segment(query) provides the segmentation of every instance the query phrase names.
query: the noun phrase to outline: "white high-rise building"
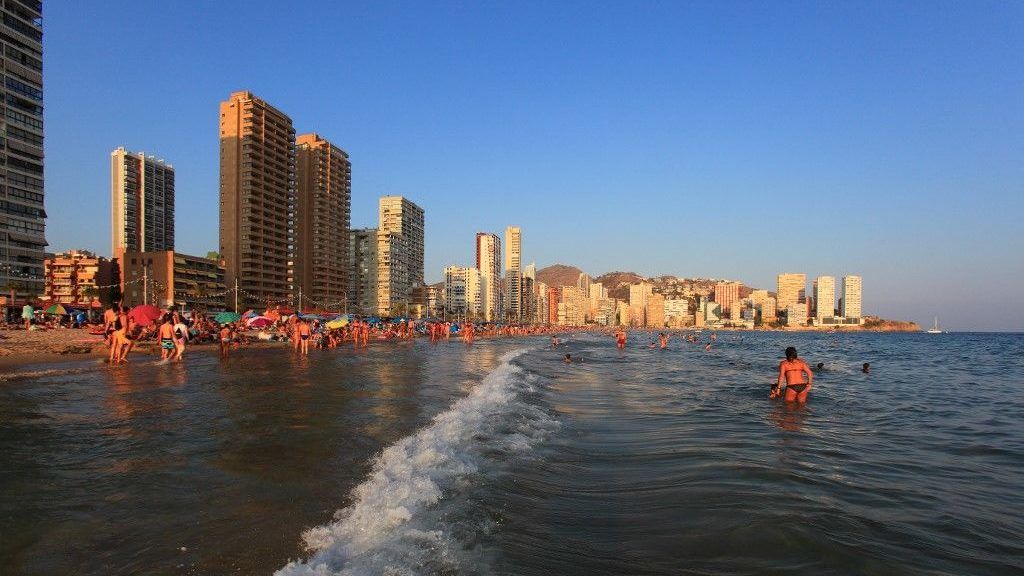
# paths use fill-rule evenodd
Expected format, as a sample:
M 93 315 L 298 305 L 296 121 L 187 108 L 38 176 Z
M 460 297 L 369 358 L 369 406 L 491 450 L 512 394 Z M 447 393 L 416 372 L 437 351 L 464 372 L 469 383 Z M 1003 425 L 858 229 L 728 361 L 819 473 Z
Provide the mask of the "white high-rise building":
M 842 292 L 842 303 L 841 316 L 848 319 L 857 318 L 862 318 L 862 277 L 850 275 L 843 277 Z
M 831 318 L 835 316 L 835 277 L 829 276 L 819 276 L 814 283 L 814 295 L 813 299 L 816 311 L 815 315 L 816 319 L 820 322 L 826 318 Z
M 467 318 L 480 319 L 483 314 L 481 283 L 481 272 L 473 267 L 466 268 L 455 266 L 449 266 L 444 269 L 444 306 L 446 314 L 451 318 L 458 319 Z
M 173 167 L 162 160 L 141 152 L 135 153 L 127 151 L 123 146 L 111 152 L 112 257 L 119 259 L 124 252 L 142 252 L 174 250 L 175 210 L 175 172 Z
M 501 241 L 498 235 L 491 233 L 478 232 L 476 236 L 476 267 L 480 273 L 484 315 L 484 319 L 489 322 L 497 321 L 502 318 L 501 277 L 502 258 L 501 253 Z
M 408 306 L 411 290 L 424 284 L 424 251 L 425 217 L 423 209 L 402 196 L 386 196 L 379 199 L 379 225 L 377 233 L 378 246 L 377 250 L 378 264 L 377 312 L 381 314 L 391 314 L 397 306 Z
M 522 321 L 522 261 L 521 228 L 514 226 L 508 226 L 505 232 L 505 249 L 506 312 L 507 321 L 518 323 Z

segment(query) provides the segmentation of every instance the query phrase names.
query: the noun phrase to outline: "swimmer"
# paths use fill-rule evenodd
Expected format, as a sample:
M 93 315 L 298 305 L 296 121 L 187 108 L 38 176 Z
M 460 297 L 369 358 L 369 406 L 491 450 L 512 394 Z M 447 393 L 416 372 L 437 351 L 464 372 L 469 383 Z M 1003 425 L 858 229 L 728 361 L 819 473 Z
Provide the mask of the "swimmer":
M 573 363 L 572 362 L 571 354 L 566 353 L 564 357 L 564 362 L 567 364 Z
M 660 348 L 665 350 L 668 346 L 669 338 L 669 336 L 664 333 L 660 333 L 659 336 Z
M 620 328 L 616 333 L 617 348 L 621 350 L 625 348 L 627 337 L 626 331 L 624 329 Z
M 709 343 L 705 346 L 705 351 L 710 352 L 712 349 L 712 345 L 713 344 Z
M 870 373 L 870 363 L 864 363 L 862 367 L 862 372 L 866 374 Z
M 799 359 L 796 349 L 789 346 L 785 351 L 786 359 L 779 363 L 779 374 L 777 383 L 773 386 L 769 398 L 775 398 L 781 394 L 780 388 L 784 380 L 786 384 L 785 402 L 797 402 L 801 404 L 805 403 L 813 382 L 813 374 L 809 366 L 804 361 Z M 805 372 L 807 376 L 806 382 L 803 376 Z
M 557 347 L 559 344 L 559 340 L 556 335 L 552 335 L 551 340 L 551 344 L 552 348 Z
M 816 368 L 818 371 L 822 371 L 826 368 L 824 368 L 824 364 L 823 362 L 819 362 L 816 366 Z

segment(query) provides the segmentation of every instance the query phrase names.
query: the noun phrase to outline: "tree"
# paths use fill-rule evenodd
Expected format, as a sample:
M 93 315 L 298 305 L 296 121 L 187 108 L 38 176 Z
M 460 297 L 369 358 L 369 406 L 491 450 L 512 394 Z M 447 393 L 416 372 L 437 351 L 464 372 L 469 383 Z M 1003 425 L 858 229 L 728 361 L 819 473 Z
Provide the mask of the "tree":
M 216 251 L 208 251 L 206 255 L 207 259 L 215 261 L 219 261 L 220 259 L 220 253 Z

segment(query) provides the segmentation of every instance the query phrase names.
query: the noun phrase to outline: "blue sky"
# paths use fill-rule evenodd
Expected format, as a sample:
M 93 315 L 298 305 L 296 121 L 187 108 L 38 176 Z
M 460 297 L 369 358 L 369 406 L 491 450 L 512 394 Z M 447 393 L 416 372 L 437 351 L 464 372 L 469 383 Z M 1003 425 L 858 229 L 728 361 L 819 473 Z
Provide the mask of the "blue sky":
M 427 280 L 437 280 L 444 264 L 472 265 L 474 233 L 522 226 L 525 262 L 574 264 L 595 275 L 614 270 L 736 279 L 773 290 L 777 272 L 864 276 L 865 312 L 929 323 L 935 314 L 950 329 L 1024 330 L 1024 51 L 1024 4 L 1012 2 L 770 2 L 580 2 L 348 3 L 76 2 L 51 0 L 44 5 L 48 240 L 55 251 L 79 246 L 109 254 L 109 152 L 119 145 L 161 156 L 177 168 L 177 249 L 201 255 L 218 245 L 218 104 L 233 91 L 249 89 L 291 116 L 298 133 L 316 131 L 348 151 L 353 163 L 352 226 L 375 226 L 377 197 L 403 194 L 427 209 Z

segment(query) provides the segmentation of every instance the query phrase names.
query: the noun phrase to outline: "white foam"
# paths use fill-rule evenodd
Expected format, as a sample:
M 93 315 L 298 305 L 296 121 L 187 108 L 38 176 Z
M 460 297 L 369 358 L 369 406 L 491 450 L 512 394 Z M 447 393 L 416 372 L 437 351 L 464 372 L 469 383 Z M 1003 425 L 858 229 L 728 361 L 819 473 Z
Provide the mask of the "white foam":
M 444 518 L 459 516 L 440 512 L 447 492 L 453 492 L 495 455 L 528 449 L 558 425 L 543 411 L 522 401 L 521 395 L 533 391 L 529 377 L 510 361 L 526 351 L 519 350 L 502 356 L 500 366 L 490 373 L 466 396 L 455 402 L 449 410 L 435 417 L 429 426 L 387 448 L 375 461 L 368 479 L 353 490 L 350 506 L 336 513 L 334 523 L 307 530 L 303 536 L 306 547 L 313 554 L 307 561 L 291 562 L 275 574 L 282 576 L 314 575 L 319 576 L 379 574 L 410 575 L 454 572 L 463 563 L 462 546 L 457 543 Z M 446 504 L 457 507 L 460 501 L 456 498 Z

